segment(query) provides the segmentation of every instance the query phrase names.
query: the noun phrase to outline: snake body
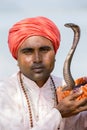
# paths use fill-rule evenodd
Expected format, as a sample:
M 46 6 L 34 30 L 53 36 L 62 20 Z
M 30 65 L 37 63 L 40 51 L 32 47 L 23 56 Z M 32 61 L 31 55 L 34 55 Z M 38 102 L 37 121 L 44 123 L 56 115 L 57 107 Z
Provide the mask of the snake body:
M 75 82 L 72 76 L 70 69 L 70 67 L 73 55 L 75 51 L 80 38 L 80 27 L 78 25 L 71 23 L 67 23 L 69 24 L 65 24 L 65 26 L 72 29 L 74 33 L 74 36 L 72 45 L 67 56 L 66 57 L 63 68 L 63 76 L 66 83 L 66 87 L 65 85 L 64 90 L 72 90 L 75 86 Z

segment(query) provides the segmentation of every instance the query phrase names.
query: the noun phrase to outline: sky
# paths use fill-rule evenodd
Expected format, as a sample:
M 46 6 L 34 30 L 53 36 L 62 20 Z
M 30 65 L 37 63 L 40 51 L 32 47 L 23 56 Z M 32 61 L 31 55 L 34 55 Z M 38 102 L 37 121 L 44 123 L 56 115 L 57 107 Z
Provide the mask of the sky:
M 87 75 L 87 63 L 86 59 L 87 55 L 87 30 L 87 0 L 42 0 L 0 0 L 0 80 L 7 78 L 18 71 L 19 69 L 17 65 L 17 61 L 13 58 L 9 50 L 8 45 L 8 32 L 10 28 L 14 24 L 22 19 L 29 17 L 40 16 L 44 16 L 50 18 L 58 27 L 61 33 L 61 44 L 59 49 L 56 55 L 56 59 L 55 68 L 53 72 L 52 73 L 57 76 L 62 77 L 63 77 L 63 67 L 64 61 L 66 57 L 68 52 L 71 47 L 73 39 L 73 31 L 70 29 L 65 27 L 64 24 L 67 23 L 74 23 L 80 26 L 81 32 L 80 40 L 77 47 L 73 58 L 71 64 L 71 72 L 74 79 Z

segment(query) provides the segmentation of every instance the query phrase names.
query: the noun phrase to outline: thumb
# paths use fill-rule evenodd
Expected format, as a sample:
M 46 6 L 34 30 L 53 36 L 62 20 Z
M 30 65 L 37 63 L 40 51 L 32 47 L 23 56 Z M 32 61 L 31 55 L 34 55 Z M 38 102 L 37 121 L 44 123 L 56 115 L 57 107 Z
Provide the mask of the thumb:
M 70 94 L 71 98 L 71 100 L 73 100 L 77 98 L 81 95 L 83 94 L 83 90 L 81 88 L 77 88 L 73 90 L 72 90 Z

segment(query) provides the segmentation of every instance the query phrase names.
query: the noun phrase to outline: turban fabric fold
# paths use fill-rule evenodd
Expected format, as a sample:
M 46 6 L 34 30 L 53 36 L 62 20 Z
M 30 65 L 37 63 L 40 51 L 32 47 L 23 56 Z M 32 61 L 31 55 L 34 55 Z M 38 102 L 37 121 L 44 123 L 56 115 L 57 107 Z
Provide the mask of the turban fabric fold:
M 26 39 L 31 36 L 42 36 L 52 41 L 52 43 L 56 54 L 58 47 L 59 49 L 60 41 L 60 32 L 57 26 L 49 19 L 45 17 L 39 16 L 37 17 L 27 18 L 20 21 L 13 25 L 11 29 L 10 27 L 8 38 L 8 44 L 10 51 L 11 52 L 13 57 L 16 59 L 17 59 L 17 53 L 19 48 Z

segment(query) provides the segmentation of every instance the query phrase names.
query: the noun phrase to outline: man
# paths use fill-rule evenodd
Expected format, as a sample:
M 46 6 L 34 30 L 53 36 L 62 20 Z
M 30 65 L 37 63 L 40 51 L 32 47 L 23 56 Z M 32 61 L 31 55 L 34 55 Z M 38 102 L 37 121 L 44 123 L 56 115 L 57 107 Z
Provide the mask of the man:
M 0 130 L 59 130 L 57 129 L 64 130 L 83 130 L 87 129 L 86 121 L 87 119 L 87 100 L 86 98 L 78 101 L 75 101 L 76 98 L 82 94 L 82 92 L 78 90 L 76 93 L 73 92 L 68 96 L 58 103 L 56 95 L 56 87 L 64 85 L 63 84 L 63 82 L 61 78 L 51 75 L 52 70 L 53 71 L 55 64 L 55 56 L 60 44 L 60 34 L 59 30 L 53 22 L 47 18 L 43 17 L 32 17 L 34 18 L 29 18 L 22 20 L 18 22 L 9 30 L 8 43 L 10 51 L 13 57 L 17 60 L 19 68 L 19 73 L 15 74 L 9 78 L 5 81 L 1 82 L 0 87 Z

